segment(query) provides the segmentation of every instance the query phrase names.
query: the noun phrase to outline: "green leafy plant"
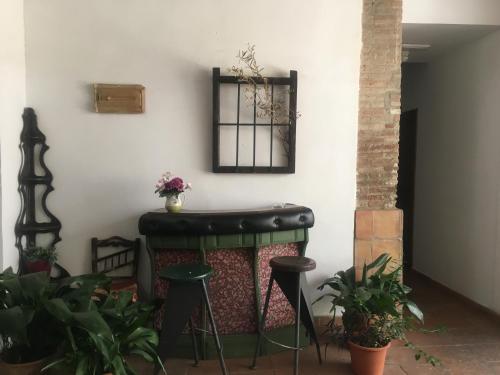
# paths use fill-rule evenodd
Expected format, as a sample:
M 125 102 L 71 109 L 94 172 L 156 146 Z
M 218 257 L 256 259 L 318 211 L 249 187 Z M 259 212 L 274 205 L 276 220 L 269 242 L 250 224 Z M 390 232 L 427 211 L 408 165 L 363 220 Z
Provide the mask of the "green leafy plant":
M 69 301 L 64 298 L 51 300 L 47 306 L 51 313 L 63 324 L 60 328 L 64 337 L 62 348 L 64 356 L 50 363 L 44 370 L 51 368 L 62 368 L 78 375 L 111 373 L 115 375 L 137 374 L 126 360 L 126 356 L 137 355 L 150 362 L 155 362 L 163 369 L 163 365 L 156 352 L 156 347 L 158 343 L 158 336 L 155 330 L 147 327 L 153 308 L 152 306 L 140 303 L 132 303 L 132 292 L 120 292 L 119 294 L 111 293 L 105 293 L 101 295 L 94 295 L 94 298 L 83 305 L 78 301 Z
M 0 322 L 1 358 L 8 363 L 26 363 L 51 356 L 58 357 L 46 369 L 60 365 L 77 374 L 101 374 L 108 371 L 116 375 L 134 374 L 125 357 L 129 355 L 138 355 L 148 361 L 155 361 L 161 365 L 155 350 L 158 343 L 157 332 L 147 327 L 153 307 L 145 304 L 131 302 L 132 298 L 131 293 L 124 292 L 117 295 L 108 293 L 111 279 L 102 274 L 93 274 L 67 278 L 57 282 L 51 281 L 45 272 L 28 274 L 19 276 L 9 268 L 0 274 Z
M 362 272 L 361 279 L 357 282 L 354 268 L 338 272 L 333 277 L 326 279 L 318 289 L 329 288 L 333 291 L 319 298 L 327 297 L 331 298 L 333 317 L 328 325 L 328 330 L 337 343 L 345 345 L 348 340 L 363 347 L 374 348 L 382 348 L 395 339 L 403 341 L 407 347 L 415 350 L 415 359 L 423 358 L 433 365 L 439 364 L 439 360 L 435 357 L 426 353 L 407 340 L 406 332 L 418 329 L 416 324 L 422 324 L 424 320 L 423 314 L 416 304 L 407 297 L 412 289 L 402 283 L 402 266 L 394 264 L 388 254 L 383 254 L 372 263 L 364 266 Z M 342 325 L 337 323 L 337 308 L 343 308 Z
M 37 261 L 41 260 L 46 261 L 52 264 L 56 262 L 58 257 L 55 247 L 31 247 L 33 248 L 28 248 L 24 251 L 23 256 L 25 260 L 33 262 L 33 261 Z
M 44 304 L 55 291 L 46 273 L 37 273 L 18 276 L 9 268 L 0 275 L 0 334 L 2 341 L 2 359 L 9 363 L 24 363 L 38 360 L 54 353 L 57 345 L 58 337 L 49 333 L 55 331 L 54 320 L 45 308 Z
M 66 279 L 60 283 L 52 282 L 47 274 L 43 272 L 21 275 L 17 275 L 9 267 L 0 276 L 0 336 L 2 345 L 1 356 L 7 363 L 24 363 L 37 360 L 55 353 L 58 344 L 62 337 L 58 333 L 57 327 L 58 323 L 46 306 L 51 299 L 60 297 L 69 298 L 78 298 L 84 300 L 90 296 L 89 291 L 108 282 L 105 276 L 97 275 L 80 276 Z

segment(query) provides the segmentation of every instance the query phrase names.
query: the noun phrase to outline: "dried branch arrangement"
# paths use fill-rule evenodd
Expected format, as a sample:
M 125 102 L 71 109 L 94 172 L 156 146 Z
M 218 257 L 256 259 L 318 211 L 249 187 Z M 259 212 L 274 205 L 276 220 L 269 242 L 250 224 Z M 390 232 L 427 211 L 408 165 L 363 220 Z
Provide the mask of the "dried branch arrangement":
M 291 119 L 296 119 L 301 116 L 298 112 L 294 112 L 287 109 L 285 98 L 283 95 L 275 95 L 268 79 L 262 73 L 264 69 L 258 65 L 255 55 L 255 45 L 248 45 L 245 50 L 239 50 L 236 57 L 239 61 L 238 66 L 234 65 L 228 70 L 244 84 L 244 94 L 245 100 L 249 106 L 256 106 L 256 117 L 261 118 L 268 119 L 277 125 L 281 125 L 278 129 L 278 136 L 283 147 L 286 157 L 289 158 L 290 142 L 289 130 L 282 125 L 289 125 Z M 261 85 L 257 81 L 263 82 Z

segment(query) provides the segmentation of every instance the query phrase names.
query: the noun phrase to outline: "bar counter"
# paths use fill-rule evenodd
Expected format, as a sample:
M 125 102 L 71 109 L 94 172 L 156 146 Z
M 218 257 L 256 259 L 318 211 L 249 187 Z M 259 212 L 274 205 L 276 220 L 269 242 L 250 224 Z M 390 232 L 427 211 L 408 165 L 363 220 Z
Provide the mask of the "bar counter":
M 139 221 L 139 232 L 146 236 L 146 246 L 151 262 L 151 277 L 152 293 L 155 297 L 164 298 L 168 292 L 168 283 L 158 278 L 158 271 L 169 265 L 199 262 L 209 264 L 215 271 L 209 282 L 209 292 L 216 322 L 223 345 L 225 357 L 250 357 L 255 347 L 258 321 L 262 312 L 262 306 L 271 271 L 269 264 L 270 259 L 276 256 L 293 255 L 305 255 L 308 238 L 308 229 L 314 225 L 314 216 L 312 210 L 306 207 L 288 204 L 284 206 L 247 210 L 201 211 L 184 210 L 179 213 L 167 213 L 164 209 L 143 214 Z M 294 313 L 286 298 L 275 284 L 270 304 L 266 330 L 267 337 L 288 345 L 293 345 L 293 331 Z M 197 338 L 200 352 L 205 359 L 214 358 L 216 353 L 211 340 L 204 331 L 199 331 Z M 190 338 L 186 333 L 179 341 L 177 356 L 190 357 L 192 352 Z M 193 317 L 197 326 L 203 330 L 208 329 L 205 307 L 201 306 Z M 268 354 L 282 349 L 270 343 L 264 343 L 261 354 Z M 163 312 L 159 311 L 155 319 L 156 328 L 160 329 Z

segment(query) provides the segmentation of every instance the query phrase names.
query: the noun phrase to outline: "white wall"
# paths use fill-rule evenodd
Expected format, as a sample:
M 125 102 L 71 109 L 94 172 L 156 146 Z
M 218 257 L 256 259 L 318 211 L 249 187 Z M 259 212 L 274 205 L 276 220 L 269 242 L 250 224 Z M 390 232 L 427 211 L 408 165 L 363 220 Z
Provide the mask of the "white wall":
M 323 277 L 352 264 L 353 218 L 355 207 L 355 184 L 358 87 L 361 40 L 361 0 L 320 0 L 313 5 L 301 0 L 250 1 L 120 0 L 90 0 L 82 2 L 69 2 L 65 0 L 25 0 L 27 52 L 27 101 L 38 113 L 40 126 L 51 148 L 46 157 L 48 167 L 53 171 L 55 191 L 49 195 L 49 209 L 62 220 L 61 262 L 75 274 L 90 270 L 89 239 L 93 236 L 103 237 L 115 234 L 133 237 L 137 235 L 137 220 L 142 213 L 162 206 L 164 202 L 153 196 L 153 184 L 162 172 L 169 170 L 191 181 L 195 189 L 187 196 L 187 207 L 213 209 L 263 206 L 278 202 L 293 202 L 311 207 L 316 215 L 316 224 L 311 233 L 309 255 L 317 260 L 319 266 L 311 281 L 316 283 Z M 302 115 L 298 122 L 296 175 L 224 175 L 211 173 L 211 67 L 218 66 L 225 69 L 234 64 L 237 51 L 250 43 L 256 44 L 258 61 L 271 74 L 281 74 L 295 68 L 299 73 L 298 108 Z M 106 115 L 92 113 L 90 84 L 95 83 L 138 83 L 146 86 L 146 113 L 142 115 Z
M 0 125 L 1 193 L 1 234 L 0 267 L 17 266 L 17 251 L 15 247 L 14 225 L 19 211 L 20 200 L 17 190 L 17 175 L 20 163 L 20 152 L 18 148 L 20 132 L 22 128 L 21 116 L 25 102 L 26 89 L 25 78 L 25 54 L 24 31 L 23 2 L 18 0 L 0 0 L 0 117 L 1 121 Z
M 427 66 L 405 68 L 403 72 L 403 105 L 407 110 L 418 106 L 419 112 L 416 182 L 414 264 L 416 269 L 460 293 L 485 306 L 500 312 L 500 278 L 498 270 L 500 265 L 500 187 L 499 182 L 500 149 L 498 145 L 500 137 L 500 31 L 477 41 L 461 47 L 441 57 Z
M 500 1 L 496 0 L 403 0 L 403 23 L 419 23 L 442 24 L 462 24 L 485 25 L 496 25 L 500 24 Z

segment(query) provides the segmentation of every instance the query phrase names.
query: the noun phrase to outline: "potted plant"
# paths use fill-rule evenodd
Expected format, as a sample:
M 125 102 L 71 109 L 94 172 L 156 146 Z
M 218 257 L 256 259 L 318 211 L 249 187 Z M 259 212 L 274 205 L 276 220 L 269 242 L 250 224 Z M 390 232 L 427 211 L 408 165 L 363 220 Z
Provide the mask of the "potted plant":
M 10 268 L 0 274 L 0 359 L 0 374 L 5 375 L 39 375 L 44 368 L 48 369 L 57 365 L 65 365 L 63 374 L 73 373 L 80 374 L 102 374 L 109 370 L 115 375 L 134 374 L 124 355 L 138 355 L 149 361 L 159 360 L 155 350 L 159 340 L 155 330 L 147 328 L 153 306 L 132 302 L 132 293 L 124 292 L 117 295 L 109 293 L 111 279 L 102 274 L 93 274 L 66 278 L 57 282 L 51 281 L 46 272 L 17 275 Z
M 55 247 L 28 247 L 23 253 L 23 262 L 25 273 L 45 272 L 49 275 L 53 265 L 57 260 L 57 253 Z
M 5 370 L 1 373 L 14 374 L 38 374 L 44 363 L 50 355 L 54 354 L 58 339 L 55 335 L 48 333 L 55 330 L 54 320 L 44 307 L 43 303 L 51 294 L 49 278 L 45 272 L 18 276 L 9 268 L 0 275 L 0 332 L 2 348 L 1 357 Z
M 0 354 L 2 370 L 2 375 L 24 375 L 39 374 L 42 367 L 56 352 L 60 342 L 63 338 L 58 328 L 60 324 L 47 307 L 54 298 L 63 298 L 69 300 L 77 299 L 83 302 L 90 299 L 88 292 L 107 281 L 100 275 L 94 275 L 82 276 L 64 279 L 60 283 L 52 282 L 46 272 L 17 275 L 9 268 L 0 274 Z
M 416 328 L 416 323 L 423 323 L 423 314 L 414 302 L 407 298 L 412 289 L 402 284 L 402 266 L 392 266 L 391 259 L 387 254 L 383 254 L 372 263 L 364 266 L 360 280 L 356 280 L 354 268 L 338 272 L 332 277 L 325 280 L 319 289 L 330 288 L 332 292 L 324 295 L 331 298 L 333 317 L 328 325 L 328 329 L 337 343 L 347 346 L 350 350 L 352 367 L 355 374 L 360 375 L 383 375 L 386 354 L 393 340 L 402 340 L 406 346 L 416 350 L 415 359 L 424 358 L 433 365 L 439 364 L 439 360 L 417 348 L 409 342 L 406 336 L 407 332 Z M 342 308 L 342 325 L 336 322 L 337 308 Z
M 73 300 L 69 301 L 65 298 L 50 300 L 47 307 L 60 323 L 59 330 L 64 337 L 61 348 L 62 354 L 60 358 L 56 359 L 46 366 L 42 371 L 48 371 L 52 374 L 66 374 L 73 373 L 77 375 L 97 374 L 127 375 L 136 373 L 127 361 L 127 356 L 136 355 L 150 362 L 156 362 L 163 370 L 163 365 L 156 352 L 156 347 L 158 343 L 158 336 L 155 330 L 147 327 L 154 307 L 138 302 L 132 302 L 133 296 L 131 292 L 108 293 L 94 295 L 92 300 L 86 301 Z
M 155 193 L 158 193 L 160 197 L 166 197 L 166 201 L 165 206 L 166 210 L 171 213 L 178 213 L 182 208 L 183 203 L 182 194 L 187 190 L 191 190 L 192 186 L 191 183 L 184 183 L 183 179 L 179 177 L 175 177 L 169 172 L 165 172 L 161 177 L 155 185 Z

